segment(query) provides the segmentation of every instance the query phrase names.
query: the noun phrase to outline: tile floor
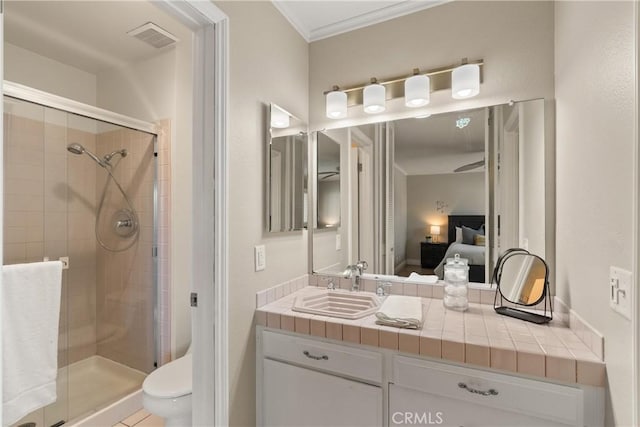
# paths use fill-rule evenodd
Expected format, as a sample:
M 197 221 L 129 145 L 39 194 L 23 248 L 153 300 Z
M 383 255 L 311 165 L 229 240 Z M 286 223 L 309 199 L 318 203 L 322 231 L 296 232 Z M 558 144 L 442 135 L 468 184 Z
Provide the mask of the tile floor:
M 114 425 L 113 427 L 164 427 L 164 420 L 160 417 L 150 414 L 147 410 L 142 409 L 123 420 L 119 423 Z

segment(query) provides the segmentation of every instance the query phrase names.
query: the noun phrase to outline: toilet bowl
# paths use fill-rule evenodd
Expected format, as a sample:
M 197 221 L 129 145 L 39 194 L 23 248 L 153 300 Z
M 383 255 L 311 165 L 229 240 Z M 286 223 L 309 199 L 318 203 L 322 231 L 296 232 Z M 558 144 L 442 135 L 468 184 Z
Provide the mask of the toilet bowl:
M 191 426 L 192 400 L 192 355 L 190 347 L 184 356 L 166 364 L 149 374 L 143 383 L 143 407 L 151 413 L 164 418 L 166 427 L 184 427 Z

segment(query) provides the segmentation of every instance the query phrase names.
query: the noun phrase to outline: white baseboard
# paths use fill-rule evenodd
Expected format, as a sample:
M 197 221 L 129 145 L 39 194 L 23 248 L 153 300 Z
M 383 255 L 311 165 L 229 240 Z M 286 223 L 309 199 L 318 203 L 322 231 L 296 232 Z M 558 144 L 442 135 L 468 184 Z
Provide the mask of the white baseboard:
M 421 266 L 421 261 L 418 259 L 407 259 L 406 262 L 407 265 L 416 266 Z
M 402 261 L 402 262 L 395 266 L 394 271 L 396 274 L 404 268 L 407 266 L 406 260 Z

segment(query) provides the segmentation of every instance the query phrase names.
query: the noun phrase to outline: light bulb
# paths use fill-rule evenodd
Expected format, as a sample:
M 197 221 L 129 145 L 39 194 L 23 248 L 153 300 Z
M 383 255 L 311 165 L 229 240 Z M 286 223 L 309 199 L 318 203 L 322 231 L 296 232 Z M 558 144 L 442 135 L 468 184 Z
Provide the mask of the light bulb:
M 476 64 L 466 64 L 455 68 L 452 72 L 452 97 L 455 99 L 463 99 L 472 97 L 479 94 L 480 86 L 480 67 Z
M 415 75 L 405 80 L 404 88 L 405 86 L 405 103 L 406 107 L 415 108 L 424 106 L 430 103 L 430 80 L 428 76 L 424 75 Z
M 271 127 L 276 128 L 285 128 L 289 127 L 290 123 L 290 117 L 288 113 L 276 106 L 272 106 L 271 111 Z
M 385 104 L 386 100 L 386 90 L 384 86 L 378 83 L 374 83 L 365 87 L 363 91 L 364 111 L 370 114 L 374 114 L 383 112 L 386 108 Z
M 326 116 L 331 119 L 335 119 L 344 118 L 347 116 L 347 93 L 337 90 L 329 92 L 326 96 Z

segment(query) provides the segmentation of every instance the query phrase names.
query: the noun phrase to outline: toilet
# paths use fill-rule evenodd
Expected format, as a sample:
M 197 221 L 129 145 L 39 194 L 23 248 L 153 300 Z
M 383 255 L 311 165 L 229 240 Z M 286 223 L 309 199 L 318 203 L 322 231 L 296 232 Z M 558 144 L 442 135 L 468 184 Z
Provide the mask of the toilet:
M 191 426 L 192 414 L 192 362 L 191 345 L 185 355 L 162 366 L 147 376 L 143 383 L 143 407 L 151 413 L 164 418 L 166 427 L 182 427 Z

